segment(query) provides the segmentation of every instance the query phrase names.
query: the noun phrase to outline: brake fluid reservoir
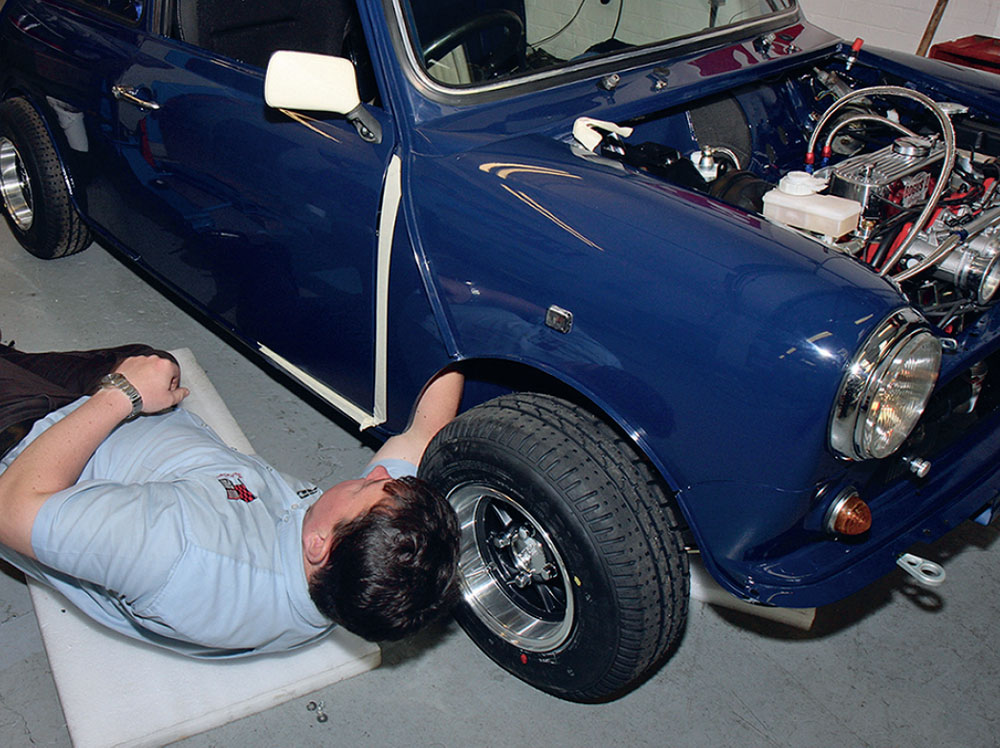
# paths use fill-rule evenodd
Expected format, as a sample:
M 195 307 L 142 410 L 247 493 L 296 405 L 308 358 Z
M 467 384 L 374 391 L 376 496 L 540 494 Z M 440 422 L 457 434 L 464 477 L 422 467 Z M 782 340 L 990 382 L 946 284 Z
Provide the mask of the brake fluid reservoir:
M 826 187 L 828 182 L 803 171 L 791 171 L 780 180 L 778 187 L 764 194 L 763 199 L 765 217 L 795 227 L 833 237 L 840 237 L 856 228 L 862 208 L 861 204 L 853 200 L 832 195 L 817 194 Z

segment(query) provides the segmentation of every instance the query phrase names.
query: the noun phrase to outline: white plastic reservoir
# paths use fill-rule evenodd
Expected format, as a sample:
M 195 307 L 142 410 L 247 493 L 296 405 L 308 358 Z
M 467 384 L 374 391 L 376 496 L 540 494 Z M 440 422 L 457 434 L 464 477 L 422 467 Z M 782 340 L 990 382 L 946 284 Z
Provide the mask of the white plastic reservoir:
M 840 237 L 857 227 L 862 207 L 857 201 L 831 195 L 817 194 L 826 187 L 828 182 L 803 171 L 791 171 L 780 180 L 778 187 L 763 194 L 764 216 L 794 227 L 833 237 Z

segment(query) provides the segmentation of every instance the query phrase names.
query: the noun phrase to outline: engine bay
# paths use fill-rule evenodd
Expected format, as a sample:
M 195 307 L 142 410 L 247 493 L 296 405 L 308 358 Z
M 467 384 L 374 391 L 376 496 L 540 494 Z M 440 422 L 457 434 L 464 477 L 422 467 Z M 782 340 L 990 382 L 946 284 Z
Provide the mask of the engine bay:
M 857 48 L 814 64 L 674 110 L 663 111 L 623 124 L 629 136 L 613 131 L 603 133 L 597 152 L 635 169 L 706 194 L 780 224 L 848 255 L 897 285 L 917 309 L 946 336 L 959 334 L 1000 297 L 1000 126 L 963 102 L 936 100 L 879 69 L 858 60 Z

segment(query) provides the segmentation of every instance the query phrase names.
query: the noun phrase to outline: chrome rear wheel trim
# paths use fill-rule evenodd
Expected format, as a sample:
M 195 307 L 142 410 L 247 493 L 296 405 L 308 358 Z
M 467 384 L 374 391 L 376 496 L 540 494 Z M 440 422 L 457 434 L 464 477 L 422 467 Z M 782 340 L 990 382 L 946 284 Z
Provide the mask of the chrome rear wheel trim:
M 29 231 L 34 221 L 34 214 L 30 183 L 21 158 L 14 143 L 6 137 L 0 137 L 0 190 L 6 211 L 17 228 L 22 231 Z

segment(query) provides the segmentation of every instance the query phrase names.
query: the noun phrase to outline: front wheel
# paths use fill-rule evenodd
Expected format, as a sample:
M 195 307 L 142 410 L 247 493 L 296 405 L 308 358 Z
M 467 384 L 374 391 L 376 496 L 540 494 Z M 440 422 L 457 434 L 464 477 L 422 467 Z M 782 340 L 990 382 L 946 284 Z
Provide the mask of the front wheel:
M 688 568 L 672 503 L 641 457 L 604 422 L 583 409 L 559 399 L 537 394 L 512 394 L 471 409 L 447 426 L 431 443 L 421 463 L 421 475 L 446 494 L 458 514 L 462 534 L 459 567 L 463 599 L 455 613 L 460 624 L 483 651 L 512 674 L 542 690 L 573 701 L 605 701 L 634 685 L 670 648 L 682 631 L 687 612 Z
M 74 206 L 55 149 L 41 117 L 31 104 L 24 99 L 12 98 L 0 104 L 0 186 L 6 218 L 16 238 L 27 251 L 42 259 L 53 259 L 80 252 L 90 244 L 90 234 Z

